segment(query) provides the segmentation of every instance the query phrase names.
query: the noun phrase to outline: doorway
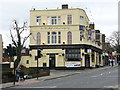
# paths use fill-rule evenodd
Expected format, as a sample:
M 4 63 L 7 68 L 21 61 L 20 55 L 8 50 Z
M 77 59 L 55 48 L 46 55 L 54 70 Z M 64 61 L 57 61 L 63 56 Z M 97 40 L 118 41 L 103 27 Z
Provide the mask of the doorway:
M 54 69 L 55 67 L 55 54 L 50 54 L 49 57 L 49 65 L 50 69 Z
M 85 67 L 89 68 L 90 66 L 90 57 L 87 53 L 85 56 Z

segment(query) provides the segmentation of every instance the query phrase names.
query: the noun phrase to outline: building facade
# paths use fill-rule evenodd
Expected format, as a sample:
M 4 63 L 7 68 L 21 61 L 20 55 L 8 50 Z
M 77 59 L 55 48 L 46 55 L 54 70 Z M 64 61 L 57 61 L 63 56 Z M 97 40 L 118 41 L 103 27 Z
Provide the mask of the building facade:
M 2 64 L 2 58 L 3 50 L 3 46 L 2 35 L 0 33 L 0 64 Z
M 32 33 L 31 37 L 30 38 L 30 55 L 29 59 L 24 57 L 24 65 L 28 67 L 36 67 L 37 65 L 37 61 L 35 57 L 39 55 L 38 50 L 40 50 L 42 55 L 41 58 L 38 58 L 38 67 L 42 68 L 45 67 L 52 69 L 74 69 L 87 68 L 99 66 L 103 66 L 102 53 L 102 34 L 94 29 L 94 23 L 90 23 L 89 20 L 89 19 L 86 13 L 83 9 L 75 8 L 70 9 L 69 10 L 68 5 L 62 5 L 62 9 L 46 10 L 36 10 L 34 9 L 30 11 L 30 33 Z

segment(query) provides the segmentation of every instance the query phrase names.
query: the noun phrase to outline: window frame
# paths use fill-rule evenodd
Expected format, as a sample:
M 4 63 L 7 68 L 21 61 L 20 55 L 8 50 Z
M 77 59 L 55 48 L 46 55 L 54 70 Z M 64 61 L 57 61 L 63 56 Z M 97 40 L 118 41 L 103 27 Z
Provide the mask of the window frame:
M 52 32 L 52 44 L 56 44 L 57 42 L 57 33 L 56 32 Z
M 37 32 L 37 38 L 36 36 L 37 40 L 37 45 L 40 45 L 41 43 L 41 33 L 39 32 Z
M 41 16 L 36 16 L 36 25 L 41 25 Z
M 49 15 L 47 18 L 47 25 L 51 25 L 51 17 Z
M 50 44 L 50 32 L 47 32 L 47 34 L 48 44 Z
M 70 31 L 68 32 L 67 33 L 67 42 L 68 44 L 72 44 L 72 32 Z
M 83 25 L 84 21 L 83 23 L 84 20 L 84 17 L 82 16 L 80 16 L 80 25 Z
M 57 16 L 52 16 L 51 19 L 51 24 L 53 25 L 57 25 Z
M 61 44 L 61 32 L 58 32 L 58 44 Z
M 68 25 L 72 25 L 72 15 L 67 15 L 67 23 Z

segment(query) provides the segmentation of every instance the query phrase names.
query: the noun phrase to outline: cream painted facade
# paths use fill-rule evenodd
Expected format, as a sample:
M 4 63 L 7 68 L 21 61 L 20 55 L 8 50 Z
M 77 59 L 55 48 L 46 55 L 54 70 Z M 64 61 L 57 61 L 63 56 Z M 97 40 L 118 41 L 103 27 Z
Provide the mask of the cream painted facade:
M 2 35 L 0 33 L 0 64 L 2 64 L 2 59 L 3 47 Z
M 94 28 L 90 28 L 90 24 L 89 19 L 86 13 L 83 9 L 75 8 L 71 9 L 63 9 L 43 10 L 31 10 L 30 13 L 30 31 L 32 34 L 30 38 L 30 52 L 31 56 L 27 57 L 22 57 L 22 59 L 21 63 L 28 67 L 37 67 L 37 60 L 35 60 L 35 56 L 38 56 L 37 51 L 40 50 L 42 55 L 41 58 L 38 58 L 38 67 L 42 67 L 40 68 L 46 67 L 56 69 L 60 69 L 71 68 L 69 69 L 78 68 L 86 68 L 99 66 L 103 66 L 102 55 L 102 44 L 98 45 L 98 43 L 96 43 L 96 35 L 95 30 Z M 99 40 L 101 44 L 102 42 L 102 35 L 100 32 L 100 38 Z M 29 62 L 29 64 L 25 64 Z

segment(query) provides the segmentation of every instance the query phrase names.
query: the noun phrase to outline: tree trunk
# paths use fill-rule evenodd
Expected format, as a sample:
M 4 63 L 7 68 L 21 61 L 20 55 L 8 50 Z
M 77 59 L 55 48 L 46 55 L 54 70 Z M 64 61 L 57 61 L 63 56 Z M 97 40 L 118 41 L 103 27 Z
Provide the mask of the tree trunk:
M 18 67 L 21 60 L 21 55 L 22 47 L 20 45 L 17 49 L 17 59 L 15 61 L 15 68 L 17 68 Z

